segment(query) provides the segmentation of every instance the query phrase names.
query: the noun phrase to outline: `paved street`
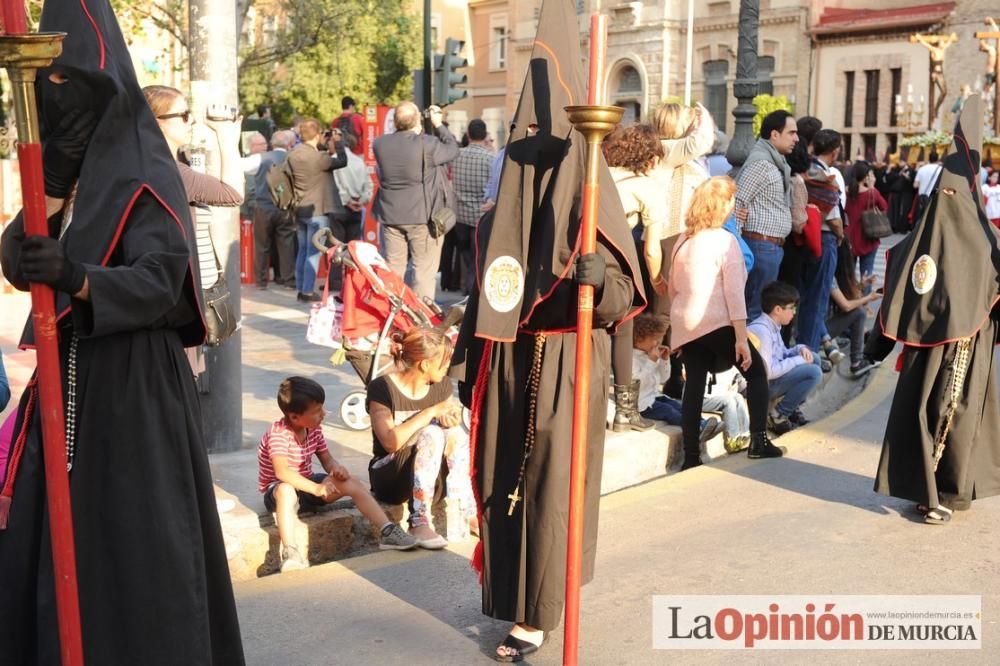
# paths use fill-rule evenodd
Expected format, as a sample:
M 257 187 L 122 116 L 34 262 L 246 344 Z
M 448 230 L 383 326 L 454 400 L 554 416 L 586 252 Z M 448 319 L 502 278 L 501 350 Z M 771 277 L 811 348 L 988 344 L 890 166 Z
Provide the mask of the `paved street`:
M 741 455 L 603 497 L 597 579 L 584 589 L 580 662 L 586 664 L 735 663 L 828 664 L 1000 664 L 1000 554 L 1000 497 L 977 502 L 974 509 L 943 528 L 923 525 L 907 503 L 873 494 L 872 480 L 896 376 L 889 363 L 879 369 L 863 394 L 826 419 L 781 438 L 790 455 L 778 461 L 751 462 Z M 276 664 L 483 664 L 508 627 L 481 615 L 479 586 L 468 562 L 471 542 L 437 552 L 377 553 L 235 585 L 249 664 L 264 666 Z M 980 594 L 983 606 L 983 650 L 971 652 L 665 652 L 652 650 L 651 599 L 654 594 Z M 304 342 L 307 308 L 295 302 L 293 291 L 244 289 L 244 447 L 240 452 L 211 456 L 217 483 L 253 509 L 260 503 L 253 475 L 242 473 L 265 426 L 278 415 L 273 395 L 280 379 L 296 372 L 317 378 L 326 388 L 331 413 L 347 393 L 362 386 L 349 365 L 330 366 L 330 351 Z M 33 353 L 12 351 L 29 302 L 23 295 L 0 296 L 0 339 L 13 385 L 22 386 L 33 366 Z M 335 456 L 361 474 L 370 454 L 370 431 L 346 431 L 332 413 L 324 427 Z M 529 664 L 558 664 L 561 659 L 561 629 Z
M 896 377 L 891 367 L 882 367 L 864 394 L 828 419 L 781 438 L 790 455 L 778 461 L 750 461 L 741 456 L 610 495 L 602 499 L 597 579 L 583 590 L 580 656 L 583 664 L 807 664 L 998 664 L 1000 655 L 1000 497 L 976 502 L 974 509 L 943 527 L 922 524 L 909 503 L 873 494 L 872 478 Z M 488 664 L 487 655 L 504 635 L 506 625 L 481 616 L 479 586 L 467 560 L 471 546 L 432 553 L 380 553 L 239 584 L 236 588 L 249 664 Z M 651 597 L 655 594 L 982 594 L 984 643 L 981 651 L 664 652 L 651 650 Z M 561 632 L 556 632 L 531 664 L 556 664 L 561 662 Z

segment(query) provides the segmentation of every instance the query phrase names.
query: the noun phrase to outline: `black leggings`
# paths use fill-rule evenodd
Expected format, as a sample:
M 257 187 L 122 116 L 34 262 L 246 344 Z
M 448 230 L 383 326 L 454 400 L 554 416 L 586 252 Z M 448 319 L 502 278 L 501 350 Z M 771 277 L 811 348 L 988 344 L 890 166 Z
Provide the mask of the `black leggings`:
M 633 322 L 631 319 L 620 324 L 615 334 L 611 337 L 612 363 L 612 371 L 614 378 L 614 383 L 618 385 L 629 385 L 632 381 Z
M 682 352 L 686 373 L 686 381 L 682 403 L 682 425 L 685 454 L 699 455 L 700 450 L 699 438 L 701 416 L 707 373 L 722 371 L 736 365 L 735 350 L 735 329 L 728 325 L 682 345 Z M 736 366 L 747 381 L 747 399 L 749 411 L 751 433 L 765 432 L 766 426 L 769 392 L 768 380 L 762 359 L 753 345 L 749 344 L 752 361 L 748 371 Z

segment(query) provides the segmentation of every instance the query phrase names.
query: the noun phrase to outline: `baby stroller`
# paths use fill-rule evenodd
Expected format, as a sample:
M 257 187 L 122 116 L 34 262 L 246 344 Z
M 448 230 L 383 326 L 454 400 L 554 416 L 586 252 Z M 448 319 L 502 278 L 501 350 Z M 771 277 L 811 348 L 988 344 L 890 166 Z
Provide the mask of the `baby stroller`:
M 464 301 L 454 305 L 446 313 L 433 301 L 420 299 L 389 267 L 374 245 L 363 241 L 339 242 L 329 229 L 320 229 L 312 239 L 314 246 L 324 253 L 331 271 L 344 267 L 340 303 L 330 302 L 326 290 L 323 302 L 314 305 L 307 337 L 308 341 L 339 349 L 330 360 L 340 362 L 339 356 L 349 362 L 366 387 L 371 380 L 393 369 L 394 365 L 389 350 L 389 337 L 396 331 L 405 333 L 415 326 L 434 327 L 444 330 L 454 343 L 465 310 Z M 342 422 L 350 429 L 363 430 L 371 426 L 365 405 L 366 391 L 351 391 L 341 402 L 339 412 Z M 324 326 L 327 330 L 317 332 L 312 329 L 317 310 L 333 311 L 332 326 Z

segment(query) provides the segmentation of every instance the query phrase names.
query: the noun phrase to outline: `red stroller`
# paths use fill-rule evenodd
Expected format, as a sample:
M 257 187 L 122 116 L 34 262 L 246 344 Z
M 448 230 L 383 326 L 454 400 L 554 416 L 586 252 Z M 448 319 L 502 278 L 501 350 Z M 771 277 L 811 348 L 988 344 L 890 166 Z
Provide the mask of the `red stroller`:
M 416 326 L 444 328 L 453 342 L 457 336 L 457 327 L 464 314 L 464 303 L 453 305 L 446 314 L 432 301 L 421 300 L 389 267 L 374 245 L 363 241 L 339 242 L 329 229 L 322 229 L 313 237 L 313 244 L 325 254 L 331 271 L 344 267 L 340 304 L 330 300 L 327 286 L 322 303 L 314 304 L 307 337 L 310 342 L 340 349 L 366 387 L 370 381 L 393 368 L 388 341 L 393 331 L 405 332 Z M 342 422 L 351 429 L 362 430 L 371 426 L 365 406 L 366 391 L 351 391 L 341 402 L 339 411 Z

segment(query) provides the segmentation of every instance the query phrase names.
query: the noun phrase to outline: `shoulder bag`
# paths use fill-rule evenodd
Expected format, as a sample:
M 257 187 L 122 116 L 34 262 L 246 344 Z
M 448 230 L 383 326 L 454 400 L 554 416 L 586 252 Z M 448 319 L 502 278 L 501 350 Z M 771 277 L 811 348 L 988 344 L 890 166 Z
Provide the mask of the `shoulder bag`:
M 421 143 L 422 159 L 422 188 L 424 197 L 425 211 L 429 211 L 428 228 L 430 236 L 435 239 L 442 238 L 454 227 L 457 221 L 456 215 L 452 209 L 446 205 L 430 213 L 430 204 L 428 200 L 426 173 L 427 171 L 427 156 Z
M 873 240 L 884 238 L 892 234 L 892 228 L 888 218 L 884 212 L 877 207 L 874 194 L 870 194 L 869 198 L 871 205 L 862 213 L 861 222 L 863 235 L 867 238 Z
M 211 286 L 202 290 L 202 300 L 203 316 L 206 328 L 206 336 L 204 344 L 211 347 L 219 346 L 227 339 L 233 335 L 239 326 L 239 322 L 237 318 L 231 302 L 232 297 L 220 262 L 209 229 L 208 236 L 217 271 L 217 278 L 215 283 Z

